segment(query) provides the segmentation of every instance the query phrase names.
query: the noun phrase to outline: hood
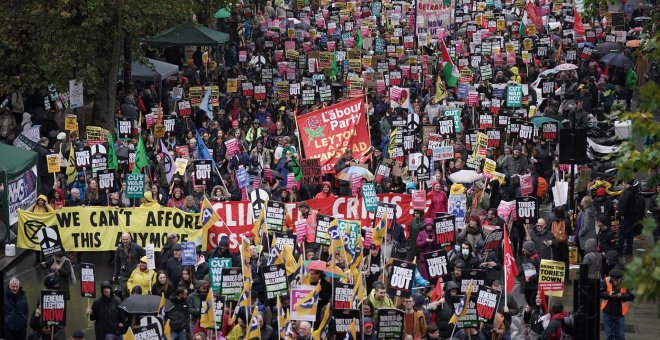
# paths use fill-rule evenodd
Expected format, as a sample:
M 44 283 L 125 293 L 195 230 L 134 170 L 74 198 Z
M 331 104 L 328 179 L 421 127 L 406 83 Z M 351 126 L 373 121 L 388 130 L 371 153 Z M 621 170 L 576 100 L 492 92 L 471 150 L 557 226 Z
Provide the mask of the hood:
M 63 189 L 61 188 L 56 188 L 58 189 L 54 189 L 54 191 L 58 192 L 60 196 L 60 201 L 64 201 L 65 199 L 65 193 Z
M 585 246 L 584 250 L 586 253 L 593 252 L 596 250 L 597 243 L 596 239 L 592 238 L 590 238 L 585 242 Z
M 568 312 L 564 311 L 561 312 L 556 314 L 551 315 L 551 320 L 563 320 L 564 317 L 568 316 Z
M 455 281 L 451 280 L 444 285 L 444 291 L 448 293 L 450 290 L 455 289 L 459 290 L 460 292 L 460 286 Z
M 40 195 L 39 195 L 37 200 L 42 199 L 47 203 L 48 203 L 48 200 L 46 196 L 42 194 Z
M 519 71 L 517 67 L 513 66 L 515 67 L 511 67 L 510 69 L 511 73 L 517 76 L 518 74 L 519 76 Z
M 134 105 L 136 104 L 135 101 L 135 97 L 134 99 L 133 95 L 127 95 L 125 98 L 125 104 L 130 104 Z
M 593 199 L 593 202 L 603 202 L 607 201 L 607 198 L 605 197 L 598 196 Z
M 177 187 L 177 188 L 174 189 L 173 193 L 182 193 L 182 190 L 181 189 Z M 181 196 L 180 200 L 181 199 L 185 199 L 185 197 Z M 173 196 L 172 198 L 174 198 Z

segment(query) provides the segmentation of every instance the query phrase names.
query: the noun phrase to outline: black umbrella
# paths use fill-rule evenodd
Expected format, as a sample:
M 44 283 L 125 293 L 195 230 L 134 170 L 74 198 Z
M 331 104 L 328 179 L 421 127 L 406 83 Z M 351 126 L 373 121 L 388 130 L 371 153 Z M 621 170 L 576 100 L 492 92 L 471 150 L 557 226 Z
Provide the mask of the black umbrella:
M 129 158 L 129 148 L 125 146 L 120 146 L 116 151 L 116 153 L 118 160 L 128 160 Z
M 632 67 L 633 61 L 628 57 L 621 53 L 609 53 L 602 57 L 600 61 L 608 65 L 613 66 L 624 68 Z
M 610 53 L 615 53 L 623 51 L 624 48 L 621 44 L 613 42 L 604 42 L 606 43 L 601 43 L 597 45 L 595 49 L 600 55 L 604 55 Z
M 154 295 L 130 295 L 126 300 L 122 301 L 118 308 L 120 308 L 131 314 L 145 314 L 158 313 L 161 297 Z M 167 299 L 165 299 L 164 312 L 170 311 L 175 306 Z
M 284 179 L 284 178 L 278 171 L 271 169 L 270 171 L 271 177 L 275 178 L 276 179 Z

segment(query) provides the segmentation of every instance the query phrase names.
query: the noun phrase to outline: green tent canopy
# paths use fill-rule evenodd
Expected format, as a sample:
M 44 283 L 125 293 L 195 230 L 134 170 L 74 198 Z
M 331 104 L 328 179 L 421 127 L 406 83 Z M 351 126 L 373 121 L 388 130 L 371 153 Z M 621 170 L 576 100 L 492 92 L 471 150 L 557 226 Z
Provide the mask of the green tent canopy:
M 158 35 L 146 40 L 150 43 L 161 46 L 211 46 L 221 44 L 228 42 L 230 38 L 229 34 L 213 30 L 209 28 L 201 26 L 199 27 L 189 23 L 184 23 L 168 29 Z
M 0 143 L 0 185 L 4 189 L 0 191 L 0 201 L 2 221 L 8 227 L 18 221 L 16 210 L 20 209 L 29 209 L 36 201 L 38 191 L 37 186 L 39 182 L 37 171 L 38 155 L 36 152 L 30 151 Z M 5 241 L 9 234 L 8 230 L 2 230 L 0 239 Z

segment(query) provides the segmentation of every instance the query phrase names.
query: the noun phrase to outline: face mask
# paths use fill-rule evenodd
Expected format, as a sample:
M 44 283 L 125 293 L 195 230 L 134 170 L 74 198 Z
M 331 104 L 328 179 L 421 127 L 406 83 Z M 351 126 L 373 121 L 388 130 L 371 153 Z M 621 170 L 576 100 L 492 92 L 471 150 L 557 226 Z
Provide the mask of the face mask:
M 455 245 L 455 251 L 459 252 L 461 250 L 460 245 Z
M 468 256 L 469 254 L 469 249 L 462 249 L 461 252 L 463 256 Z

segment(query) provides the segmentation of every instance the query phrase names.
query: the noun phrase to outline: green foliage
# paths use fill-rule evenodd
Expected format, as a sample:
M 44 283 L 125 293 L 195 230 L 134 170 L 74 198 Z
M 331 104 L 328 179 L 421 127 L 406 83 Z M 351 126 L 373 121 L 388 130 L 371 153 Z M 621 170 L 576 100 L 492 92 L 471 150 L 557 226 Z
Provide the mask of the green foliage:
M 54 84 L 58 90 L 68 89 L 68 80 L 75 78 L 82 80 L 85 85 L 85 95 L 93 96 L 108 88 L 103 83 L 107 83 L 112 65 L 118 60 L 112 60 L 114 44 L 122 42 L 124 34 L 133 37 L 133 50 L 138 51 L 139 38 L 157 33 L 172 25 L 192 18 L 193 0 L 162 0 L 155 3 L 135 0 L 63 0 L 59 1 L 32 0 L 26 1 L 20 6 L 12 5 L 13 1 L 6 1 L 0 14 L 0 40 L 3 46 L 0 50 L 0 58 L 3 62 L 0 74 L 0 83 L 22 91 L 26 94 L 45 94 L 48 84 Z
M 633 178 L 638 174 L 648 174 L 648 183 L 652 187 L 660 183 L 660 176 L 658 172 L 660 165 L 660 124 L 653 115 L 660 111 L 660 86 L 654 82 L 648 82 L 639 89 L 639 99 L 638 112 L 631 112 L 623 114 L 622 119 L 630 119 L 632 123 L 631 141 L 624 142 L 616 157 L 616 163 L 619 178 L 626 180 Z M 635 255 L 632 261 L 626 264 L 626 273 L 622 284 L 635 292 L 637 303 L 650 302 L 657 303 L 660 299 L 660 268 L 656 267 L 660 259 L 660 242 L 656 242 L 653 247 L 649 249 L 641 255 Z M 650 31 L 653 33 L 650 39 L 645 42 L 643 49 L 645 56 L 652 62 L 660 62 L 660 52 L 658 48 L 658 40 L 660 36 L 657 31 Z M 657 227 L 657 221 L 651 216 L 641 221 L 643 228 L 642 234 L 647 238 L 653 238 L 653 232 Z M 656 14 L 651 21 L 658 22 L 660 15 Z M 640 148 L 636 146 L 643 141 L 644 145 Z M 656 204 L 660 204 L 660 199 L 656 199 Z

